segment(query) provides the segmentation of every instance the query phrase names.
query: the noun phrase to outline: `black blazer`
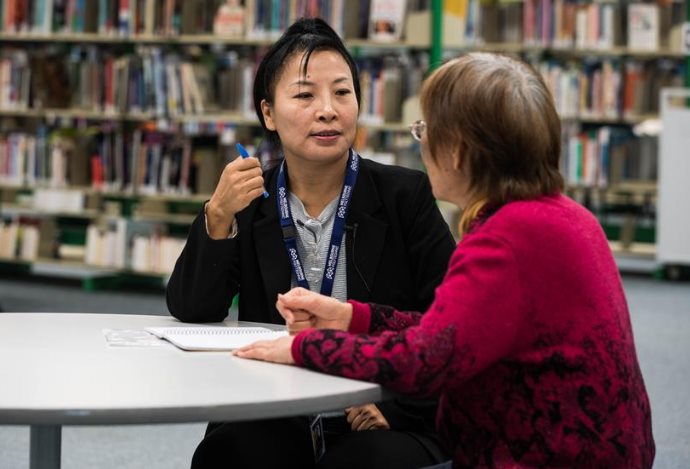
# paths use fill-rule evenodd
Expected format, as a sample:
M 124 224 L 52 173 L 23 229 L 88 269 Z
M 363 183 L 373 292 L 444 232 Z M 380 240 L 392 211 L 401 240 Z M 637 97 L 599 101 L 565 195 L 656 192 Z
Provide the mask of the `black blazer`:
M 382 165 L 362 158 L 360 169 L 347 218 L 346 247 L 347 266 L 346 270 L 348 298 L 393 306 L 401 310 L 425 311 L 432 301 L 435 289 L 441 282 L 455 246 L 452 236 L 435 203 L 427 176 L 421 172 L 404 168 Z M 237 216 L 239 232 L 235 239 L 213 240 L 207 235 L 203 211 L 193 222 L 186 245 L 176 264 L 167 287 L 167 305 L 172 315 L 183 322 L 220 322 L 227 316 L 233 297 L 239 293 L 239 319 L 245 321 L 285 324 L 275 307 L 277 295 L 291 289 L 291 268 L 284 245 L 276 205 L 277 167 L 264 172 L 269 198 L 257 198 Z M 381 402 L 379 407 L 393 429 L 415 431 L 434 428 L 433 413 L 422 401 L 411 401 L 400 409 L 401 400 Z M 419 412 L 424 415 L 424 424 L 419 419 Z

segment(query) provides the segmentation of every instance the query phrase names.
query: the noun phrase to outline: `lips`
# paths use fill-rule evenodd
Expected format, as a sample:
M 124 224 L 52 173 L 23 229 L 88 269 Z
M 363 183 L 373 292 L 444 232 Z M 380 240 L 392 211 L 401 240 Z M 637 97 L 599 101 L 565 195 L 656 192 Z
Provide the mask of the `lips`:
M 341 132 L 333 130 L 322 130 L 324 131 L 314 132 L 310 135 L 320 137 L 332 137 L 337 136 L 341 134 Z

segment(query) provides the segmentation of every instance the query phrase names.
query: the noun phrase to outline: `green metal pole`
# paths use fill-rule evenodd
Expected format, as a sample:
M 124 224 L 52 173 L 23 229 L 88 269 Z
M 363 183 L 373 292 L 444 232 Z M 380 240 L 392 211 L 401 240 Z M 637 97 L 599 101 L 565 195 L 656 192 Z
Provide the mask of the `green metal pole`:
M 686 56 L 686 64 L 685 85 L 686 87 L 690 87 L 690 56 Z M 686 21 L 690 23 L 690 0 L 686 0 Z M 687 39 L 683 38 L 684 42 Z
M 443 46 L 442 42 L 443 34 L 443 0 L 432 0 L 431 7 L 431 49 L 430 54 L 429 73 L 442 64 L 442 60 Z

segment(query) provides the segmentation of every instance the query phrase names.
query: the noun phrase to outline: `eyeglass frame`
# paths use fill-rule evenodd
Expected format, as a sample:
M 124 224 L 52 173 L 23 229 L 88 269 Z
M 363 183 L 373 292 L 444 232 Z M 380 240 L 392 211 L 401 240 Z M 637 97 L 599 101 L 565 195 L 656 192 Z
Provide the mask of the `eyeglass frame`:
M 408 126 L 411 134 L 414 140 L 421 142 L 422 137 L 424 132 L 426 131 L 427 125 L 425 120 L 417 120 Z

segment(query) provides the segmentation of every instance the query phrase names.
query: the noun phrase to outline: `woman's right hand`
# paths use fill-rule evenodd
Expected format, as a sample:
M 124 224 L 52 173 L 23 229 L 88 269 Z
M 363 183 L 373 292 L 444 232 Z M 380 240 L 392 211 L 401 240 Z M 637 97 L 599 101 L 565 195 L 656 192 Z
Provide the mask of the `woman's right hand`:
M 352 306 L 348 303 L 344 303 L 334 298 L 326 296 L 298 287 L 284 294 L 279 294 L 276 304 L 276 308 L 285 319 L 289 333 L 294 335 L 308 328 L 348 330 L 352 316 Z
M 225 166 L 215 190 L 206 207 L 206 218 L 209 236 L 214 239 L 224 239 L 228 237 L 236 214 L 245 208 L 256 198 L 263 195 L 264 189 L 264 182 L 259 160 L 253 157 L 245 158 L 238 157 Z

